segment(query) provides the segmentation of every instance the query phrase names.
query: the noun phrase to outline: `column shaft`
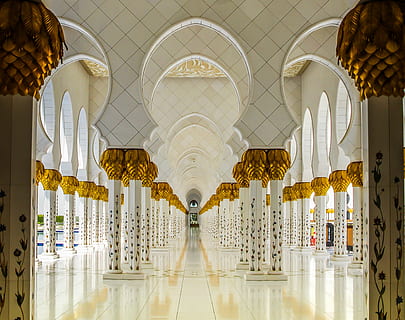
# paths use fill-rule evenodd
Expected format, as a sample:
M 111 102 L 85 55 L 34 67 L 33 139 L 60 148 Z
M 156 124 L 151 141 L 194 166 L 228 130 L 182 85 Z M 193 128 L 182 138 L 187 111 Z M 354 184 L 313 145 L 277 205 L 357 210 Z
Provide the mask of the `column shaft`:
M 74 249 L 74 230 L 75 220 L 74 222 L 75 216 L 75 195 L 69 194 L 64 194 L 64 203 L 68 205 L 65 207 L 64 222 L 64 249 L 66 250 L 73 251 Z
M 108 222 L 108 268 L 107 273 L 122 273 L 121 264 L 121 180 L 108 180 L 109 197 L 108 206 L 109 219 Z
M 270 241 L 270 268 L 269 273 L 282 273 L 282 255 L 283 221 L 283 204 L 282 200 L 283 192 L 283 180 L 270 180 L 271 199 L 270 204 L 270 232 L 271 236 Z
M 316 249 L 315 253 L 326 253 L 326 196 L 314 196 L 315 206 L 315 221 L 316 245 Z

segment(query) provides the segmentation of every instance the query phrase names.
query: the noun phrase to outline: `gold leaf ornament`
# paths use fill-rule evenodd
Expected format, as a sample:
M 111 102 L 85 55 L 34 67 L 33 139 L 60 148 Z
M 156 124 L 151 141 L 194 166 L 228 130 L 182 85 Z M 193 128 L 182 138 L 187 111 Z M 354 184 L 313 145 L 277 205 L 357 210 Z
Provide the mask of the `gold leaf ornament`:
M 38 100 L 40 97 L 39 91 L 44 83 L 45 78 L 50 75 L 52 70 L 57 67 L 62 59 L 66 45 L 62 27 L 54 14 L 46 8 L 44 4 L 38 0 L 0 0 L 0 95 L 12 95 L 33 96 Z
M 379 0 L 361 0 L 344 18 L 339 28 L 337 41 L 336 54 L 340 63 L 354 80 L 355 84 L 359 91 L 362 100 L 374 96 L 404 96 L 405 82 L 405 32 L 404 21 L 405 5 L 404 1 L 398 0 L 383 1 Z

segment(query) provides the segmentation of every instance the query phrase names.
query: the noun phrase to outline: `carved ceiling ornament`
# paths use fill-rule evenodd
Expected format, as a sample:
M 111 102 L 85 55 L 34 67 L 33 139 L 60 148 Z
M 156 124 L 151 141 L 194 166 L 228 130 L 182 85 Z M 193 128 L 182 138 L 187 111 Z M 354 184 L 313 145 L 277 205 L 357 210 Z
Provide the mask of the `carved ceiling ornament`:
M 173 67 L 167 74 L 166 77 L 177 78 L 226 78 L 226 75 L 220 70 L 216 67 L 210 63 L 201 59 L 195 58 L 186 61 Z

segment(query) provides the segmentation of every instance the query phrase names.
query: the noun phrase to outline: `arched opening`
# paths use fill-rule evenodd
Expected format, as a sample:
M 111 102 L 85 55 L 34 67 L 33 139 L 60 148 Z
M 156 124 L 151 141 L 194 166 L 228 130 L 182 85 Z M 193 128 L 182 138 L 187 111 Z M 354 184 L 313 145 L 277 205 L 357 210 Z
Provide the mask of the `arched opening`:
M 86 112 L 84 108 L 82 108 L 79 115 L 78 126 L 77 142 L 78 154 L 78 173 L 77 175 L 79 180 L 87 180 L 87 169 L 88 147 L 88 126 Z
M 341 142 L 345 135 L 350 123 L 352 110 L 352 106 L 350 97 L 348 92 L 343 82 L 339 80 L 337 95 L 336 108 L 336 124 L 335 122 L 337 142 Z
M 317 168 L 317 174 L 320 176 L 328 176 L 331 170 L 330 161 L 329 157 L 331 145 L 331 122 L 330 107 L 329 100 L 327 95 L 324 91 L 320 97 L 318 110 L 317 129 L 316 140 L 317 138 L 317 161 L 318 159 Z
M 55 124 L 55 120 L 56 115 L 55 110 L 55 105 L 54 90 L 52 81 L 49 81 L 43 91 L 40 106 L 40 115 L 42 124 L 48 137 L 53 143 L 54 140 Z
M 69 92 L 66 92 L 63 97 L 62 102 L 61 108 L 60 123 L 60 128 L 59 132 L 60 136 L 60 143 L 61 159 L 60 170 L 63 175 L 73 175 L 71 157 L 72 159 L 73 141 L 73 137 L 74 133 L 73 126 L 73 118 L 72 103 L 71 98 Z
M 312 167 L 313 147 L 313 132 L 312 117 L 309 109 L 307 108 L 304 115 L 304 119 L 302 129 L 302 172 L 302 181 L 311 181 L 313 177 Z

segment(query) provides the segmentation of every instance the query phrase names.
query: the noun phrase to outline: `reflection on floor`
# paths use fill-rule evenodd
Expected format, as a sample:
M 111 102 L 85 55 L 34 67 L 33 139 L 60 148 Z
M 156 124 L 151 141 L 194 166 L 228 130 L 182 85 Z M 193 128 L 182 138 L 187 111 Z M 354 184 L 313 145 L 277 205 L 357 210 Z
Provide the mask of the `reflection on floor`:
M 150 271 L 148 280 L 118 281 L 103 281 L 102 276 L 106 261 L 104 250 L 82 253 L 70 258 L 62 258 L 51 264 L 43 262 L 37 269 L 36 308 L 36 319 L 44 320 L 97 319 L 113 320 L 126 319 L 174 319 L 189 320 L 232 319 L 255 320 L 270 319 L 282 320 L 297 319 L 303 320 L 310 319 L 364 319 L 363 312 L 364 282 L 363 277 L 348 274 L 346 264 L 331 264 L 328 258 L 315 256 L 285 250 L 285 269 L 290 279 L 286 282 L 246 282 L 233 270 L 239 253 L 217 251 L 209 241 L 200 241 L 198 230 L 191 230 L 189 236 L 171 247 L 169 253 L 157 252 L 153 254 L 154 270 Z

